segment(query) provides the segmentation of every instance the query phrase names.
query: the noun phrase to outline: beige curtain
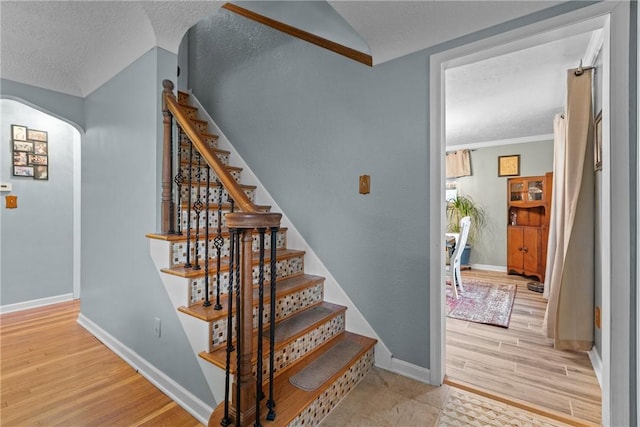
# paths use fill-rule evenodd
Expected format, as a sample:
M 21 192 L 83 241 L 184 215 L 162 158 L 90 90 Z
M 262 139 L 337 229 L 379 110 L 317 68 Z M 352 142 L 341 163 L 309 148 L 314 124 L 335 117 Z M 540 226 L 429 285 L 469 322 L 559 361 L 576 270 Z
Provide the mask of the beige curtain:
M 561 197 L 564 186 L 564 167 L 566 143 L 566 123 L 564 117 L 559 114 L 554 117 L 554 156 L 552 196 L 548 237 L 548 243 L 544 286 L 543 297 L 548 300 L 550 295 L 551 281 L 556 253 L 556 249 L 559 243 L 558 230 L 558 224 L 561 224 L 564 213 Z
M 446 178 L 454 178 L 471 175 L 470 154 L 469 150 L 458 150 L 458 151 L 446 153 Z
M 549 299 L 544 323 L 548 337 L 553 338 L 555 349 L 588 350 L 592 347 L 593 337 L 593 306 L 594 296 L 593 248 L 594 236 L 593 158 L 593 117 L 591 100 L 592 70 L 586 70 L 580 75 L 576 75 L 574 70 L 568 70 L 565 142 L 563 161 L 554 161 L 554 188 L 558 191 L 553 200 L 556 204 L 551 219 L 555 224 L 555 242 L 549 240 L 550 252 L 554 252 L 553 263 L 546 284 Z

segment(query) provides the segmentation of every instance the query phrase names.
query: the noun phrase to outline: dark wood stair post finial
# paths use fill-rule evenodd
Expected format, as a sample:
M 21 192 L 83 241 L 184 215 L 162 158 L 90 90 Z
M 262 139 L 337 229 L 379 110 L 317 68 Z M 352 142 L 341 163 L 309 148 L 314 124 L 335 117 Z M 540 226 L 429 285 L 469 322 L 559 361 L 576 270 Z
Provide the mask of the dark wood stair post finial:
M 162 176 L 161 217 L 161 233 L 174 233 L 174 217 L 173 188 L 172 173 L 173 167 L 172 120 L 172 116 L 167 106 L 166 97 L 173 96 L 174 83 L 170 80 L 166 79 L 162 82 L 163 88 L 162 101 L 163 123 L 163 153 Z

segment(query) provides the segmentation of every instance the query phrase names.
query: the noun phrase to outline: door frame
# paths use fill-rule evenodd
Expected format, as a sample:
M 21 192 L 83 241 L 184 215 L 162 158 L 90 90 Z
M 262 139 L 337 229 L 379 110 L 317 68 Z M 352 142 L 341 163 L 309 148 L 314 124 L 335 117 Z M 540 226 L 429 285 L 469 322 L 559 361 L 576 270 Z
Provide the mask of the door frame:
M 430 78 L 429 86 L 430 128 L 429 140 L 434 142 L 430 143 L 429 176 L 429 231 L 431 238 L 429 263 L 430 271 L 430 328 L 429 347 L 431 384 L 439 385 L 443 382 L 446 366 L 446 324 L 444 314 L 445 294 L 444 290 L 445 268 L 443 243 L 439 237 L 444 235 L 445 229 L 444 165 L 445 143 L 445 90 L 444 71 L 448 68 L 458 66 L 576 34 L 600 28 L 604 29 L 603 63 L 603 189 L 610 189 L 612 181 L 610 147 L 610 51 L 610 15 L 619 2 L 602 2 L 532 24 L 432 55 L 429 60 Z M 612 256 L 604 256 L 602 262 L 602 361 L 602 421 L 604 425 L 611 425 L 611 308 Z M 603 254 L 612 254 L 611 218 L 612 192 L 604 192 L 609 196 L 603 198 L 602 221 L 603 238 L 602 245 Z

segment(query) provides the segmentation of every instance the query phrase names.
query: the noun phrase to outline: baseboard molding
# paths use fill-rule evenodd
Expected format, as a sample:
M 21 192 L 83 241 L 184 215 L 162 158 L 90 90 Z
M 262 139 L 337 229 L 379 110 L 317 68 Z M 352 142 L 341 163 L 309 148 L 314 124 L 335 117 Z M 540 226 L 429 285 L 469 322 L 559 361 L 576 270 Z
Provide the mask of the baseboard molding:
M 184 409 L 206 426 L 209 418 L 213 410 L 211 407 L 176 382 L 139 355 L 100 327 L 81 313 L 78 318 L 77 322 L 127 363 Z
M 429 384 L 430 382 L 430 370 L 419 366 L 396 358 L 392 358 L 391 363 L 391 371 L 393 372 L 421 382 Z
M 595 347 L 592 348 L 588 353 L 591 363 L 600 386 L 602 389 L 602 361 L 600 356 Z
M 74 299 L 73 293 L 65 294 L 28 301 L 0 306 L 0 314 L 2 314 L 19 311 L 30 309 L 53 304 L 70 301 Z
M 471 264 L 471 268 L 473 269 L 490 271 L 503 272 L 507 273 L 507 267 L 505 266 L 500 266 L 481 264 Z

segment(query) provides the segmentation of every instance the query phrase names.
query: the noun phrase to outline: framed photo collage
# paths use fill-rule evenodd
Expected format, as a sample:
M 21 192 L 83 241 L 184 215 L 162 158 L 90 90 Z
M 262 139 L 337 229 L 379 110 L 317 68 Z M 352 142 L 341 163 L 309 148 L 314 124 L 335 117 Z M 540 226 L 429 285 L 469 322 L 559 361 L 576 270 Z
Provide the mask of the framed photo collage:
M 31 129 L 21 125 L 11 125 L 12 142 L 13 164 L 13 176 L 22 177 L 29 177 L 38 180 L 48 180 L 48 168 L 49 164 L 48 159 L 48 134 L 46 131 Z

